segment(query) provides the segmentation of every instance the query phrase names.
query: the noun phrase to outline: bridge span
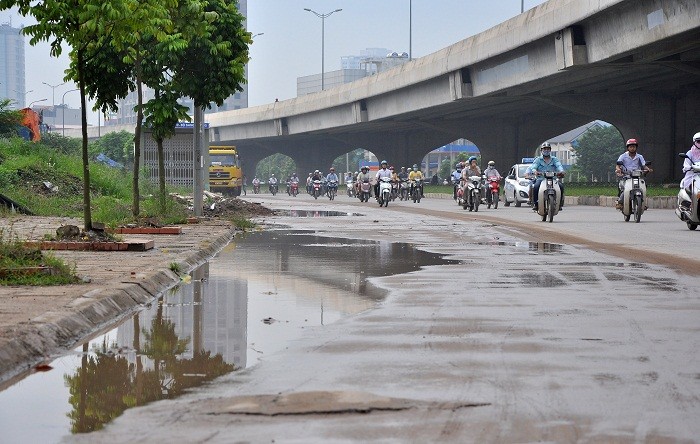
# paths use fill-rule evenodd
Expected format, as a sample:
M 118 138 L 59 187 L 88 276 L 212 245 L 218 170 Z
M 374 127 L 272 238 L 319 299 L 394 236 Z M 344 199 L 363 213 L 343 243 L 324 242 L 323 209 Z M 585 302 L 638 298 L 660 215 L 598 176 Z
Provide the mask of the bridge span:
M 680 169 L 675 153 L 689 147 L 692 134 L 700 130 L 700 3 L 695 0 L 550 0 L 493 28 L 394 69 L 318 93 L 256 107 L 207 115 L 212 143 L 237 145 L 249 170 L 269 154 L 282 153 L 293 158 L 300 172 L 327 167 L 338 156 L 361 147 L 399 166 L 417 163 L 431 150 L 462 137 L 472 140 L 487 158 L 496 160 L 505 167 L 530 154 L 540 142 L 597 118 L 614 124 L 624 136 L 640 139 L 640 152 L 655 162 L 655 180 L 679 179 Z

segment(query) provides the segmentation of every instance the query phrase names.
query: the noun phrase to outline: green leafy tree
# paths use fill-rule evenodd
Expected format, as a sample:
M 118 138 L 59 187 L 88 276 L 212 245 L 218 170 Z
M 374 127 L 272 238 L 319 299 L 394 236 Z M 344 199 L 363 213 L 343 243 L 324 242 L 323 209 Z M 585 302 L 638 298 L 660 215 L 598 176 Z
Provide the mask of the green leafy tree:
M 89 152 L 93 157 L 101 153 L 112 159 L 125 165 L 130 165 L 133 161 L 133 134 L 126 131 L 108 133 L 91 143 Z
M 455 164 L 460 161 L 466 162 L 469 156 L 463 152 L 456 156 L 454 161 L 447 159 L 443 159 L 440 166 L 438 174 L 440 178 L 447 178 L 451 176 L 452 171 L 454 171 Z
M 89 162 L 87 128 L 87 99 L 88 89 L 96 84 L 100 86 L 93 89 L 99 105 L 113 102 L 105 97 L 105 91 L 112 93 L 119 91 L 124 81 L 120 79 L 119 73 L 122 66 L 110 65 L 116 59 L 110 56 L 110 47 L 108 43 L 113 36 L 123 33 L 124 26 L 130 23 L 135 27 L 129 8 L 137 0 L 83 0 L 79 2 L 68 0 L 58 0 L 43 2 L 38 2 L 31 0 L 0 0 L 0 9 L 18 8 L 19 13 L 24 16 L 30 15 L 36 20 L 37 24 L 27 26 L 21 31 L 26 35 L 31 36 L 29 44 L 34 45 L 41 41 L 49 41 L 51 56 L 59 57 L 65 44 L 70 47 L 71 66 L 66 72 L 65 81 L 73 80 L 78 86 L 81 94 L 82 151 L 83 171 L 83 204 L 84 228 L 87 232 L 92 229 Z
M 620 133 L 614 126 L 593 127 L 585 133 L 579 140 L 579 144 L 574 149 L 576 156 L 576 170 L 585 176 L 597 181 L 607 181 L 609 173 L 614 171 L 616 161 L 619 156 L 624 150 L 624 142 Z
M 0 135 L 17 135 L 17 126 L 20 125 L 22 118 L 21 111 L 10 109 L 13 103 L 11 99 L 0 99 Z
M 348 153 L 347 157 L 344 155 L 338 157 L 333 161 L 332 165 L 336 168 L 336 172 L 345 172 L 349 170 L 345 169 L 348 167 L 351 172 L 359 171 L 359 165 L 360 161 L 364 159 L 365 150 L 361 149 L 356 149 Z M 299 172 L 300 175 L 303 172 Z
M 296 171 L 296 163 L 289 157 L 280 153 L 275 154 L 267 157 L 258 162 L 255 174 L 260 180 L 265 181 L 273 174 L 281 181 L 286 180 L 293 172 L 297 172 L 300 178 L 305 177 L 308 172 L 302 172 Z

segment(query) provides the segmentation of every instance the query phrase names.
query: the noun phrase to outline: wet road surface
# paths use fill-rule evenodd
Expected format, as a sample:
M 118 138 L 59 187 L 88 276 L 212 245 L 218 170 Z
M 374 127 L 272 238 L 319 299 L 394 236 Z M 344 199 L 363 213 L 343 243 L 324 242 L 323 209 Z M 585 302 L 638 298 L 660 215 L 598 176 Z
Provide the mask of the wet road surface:
M 391 204 L 388 210 L 372 205 L 359 206 L 352 201 L 316 202 L 263 197 L 263 201 L 281 209 L 330 210 L 365 214 L 327 218 L 273 217 L 265 222 L 331 234 L 338 239 L 389 240 L 409 243 L 427 251 L 444 254 L 460 263 L 428 267 L 405 274 L 372 278 L 371 282 L 389 293 L 377 307 L 324 326 L 310 328 L 283 350 L 263 358 L 258 365 L 225 376 L 181 398 L 127 411 L 103 431 L 70 439 L 79 442 L 233 442 L 327 442 L 331 441 L 476 442 L 695 442 L 700 434 L 700 365 L 695 357 L 700 339 L 700 280 L 675 263 L 665 266 L 669 243 L 695 235 L 665 213 L 649 211 L 634 230 L 650 243 L 644 251 L 630 240 L 628 249 L 605 254 L 585 247 L 607 246 L 630 235 L 631 226 L 604 212 L 612 209 L 567 208 L 551 225 L 529 220 L 535 216 L 525 208 L 498 209 L 498 214 L 513 214 L 508 224 L 487 217 L 487 209 L 477 215 L 452 214 L 452 201 L 423 200 L 420 204 Z M 690 247 L 680 245 L 674 252 L 682 256 Z M 601 210 L 599 218 L 585 217 Z M 644 262 L 644 252 L 654 260 Z

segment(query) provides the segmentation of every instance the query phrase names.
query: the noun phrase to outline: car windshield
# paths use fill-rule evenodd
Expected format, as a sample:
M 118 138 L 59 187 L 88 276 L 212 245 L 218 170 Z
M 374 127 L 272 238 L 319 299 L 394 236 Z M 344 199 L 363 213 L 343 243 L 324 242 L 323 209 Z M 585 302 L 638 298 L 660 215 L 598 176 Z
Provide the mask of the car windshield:
M 224 155 L 220 154 L 211 154 L 210 157 L 211 165 L 216 166 L 223 166 L 225 167 L 238 166 L 238 160 L 235 155 L 227 154 Z
M 527 168 L 531 165 L 527 164 L 521 164 L 523 165 L 518 165 L 518 170 L 517 177 L 521 178 L 525 176 Z

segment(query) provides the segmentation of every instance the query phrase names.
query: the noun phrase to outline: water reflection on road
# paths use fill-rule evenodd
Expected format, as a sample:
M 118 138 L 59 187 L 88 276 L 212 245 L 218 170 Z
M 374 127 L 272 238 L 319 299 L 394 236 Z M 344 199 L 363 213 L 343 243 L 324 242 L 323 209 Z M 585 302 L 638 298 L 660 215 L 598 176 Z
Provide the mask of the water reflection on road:
M 126 409 L 156 400 L 175 398 L 184 391 L 236 369 L 252 365 L 302 335 L 305 328 L 331 323 L 343 317 L 372 308 L 384 293 L 367 281 L 368 277 L 389 275 L 416 270 L 422 266 L 451 263 L 438 255 L 416 250 L 406 244 L 327 238 L 304 232 L 275 230 L 250 234 L 233 242 L 207 264 L 202 265 L 156 302 L 111 330 L 52 362 L 53 370 L 31 375 L 0 393 L 0 429 L 7 442 L 56 442 L 69 433 L 84 433 L 99 429 Z

